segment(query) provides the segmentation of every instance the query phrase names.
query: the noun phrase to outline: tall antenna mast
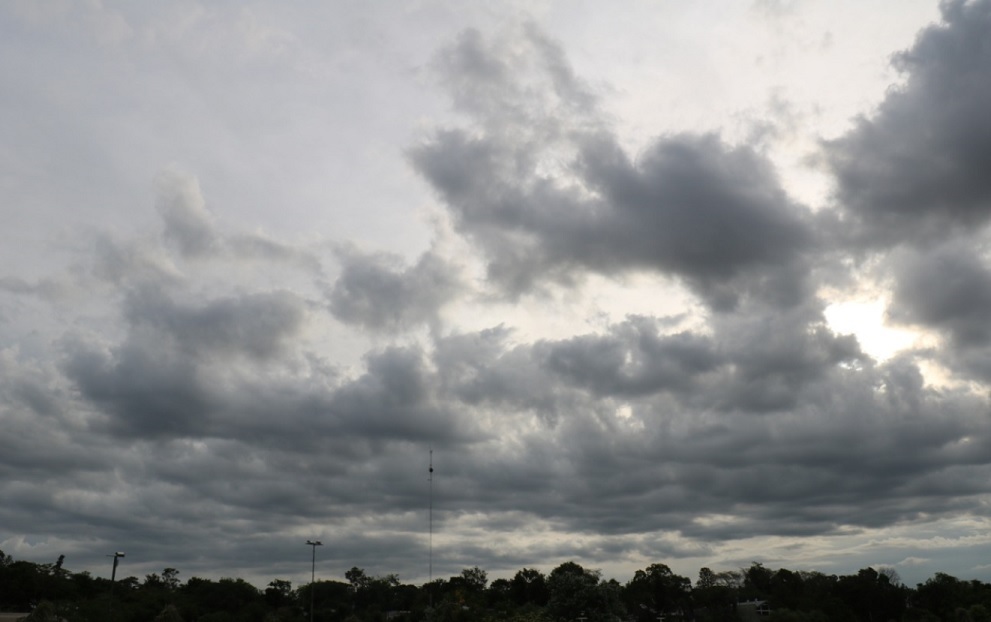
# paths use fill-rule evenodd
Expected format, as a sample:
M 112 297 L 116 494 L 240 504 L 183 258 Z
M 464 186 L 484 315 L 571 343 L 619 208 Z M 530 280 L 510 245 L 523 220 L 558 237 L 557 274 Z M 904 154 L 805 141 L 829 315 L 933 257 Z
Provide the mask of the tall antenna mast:
M 432 501 L 432 484 L 433 472 L 434 470 L 432 464 L 432 447 L 429 452 L 429 468 L 428 472 L 429 492 L 429 580 L 432 584 Z
M 433 478 L 432 453 L 432 448 L 429 449 L 429 467 L 428 471 L 429 493 L 429 516 L 428 520 L 429 524 L 429 582 L 430 588 L 429 595 L 429 605 L 432 610 L 432 592 L 433 588 L 432 583 L 432 504 L 432 482 Z

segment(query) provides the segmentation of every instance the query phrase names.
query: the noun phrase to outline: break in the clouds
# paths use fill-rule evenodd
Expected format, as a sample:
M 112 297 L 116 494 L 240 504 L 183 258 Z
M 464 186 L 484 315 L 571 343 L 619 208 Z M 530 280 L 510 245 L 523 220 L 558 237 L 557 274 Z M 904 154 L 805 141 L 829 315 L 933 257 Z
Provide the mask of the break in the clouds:
M 991 103 L 991 93 L 986 68 L 991 58 L 985 41 L 991 22 L 991 7 L 985 2 L 946 2 L 941 5 L 943 22 L 920 32 L 912 47 L 893 56 L 893 63 L 904 75 L 904 83 L 892 89 L 877 109 L 858 119 L 849 133 L 825 144 L 825 153 L 836 180 L 837 210 L 843 223 L 840 235 L 855 247 L 882 256 L 886 269 L 880 278 L 893 283 L 889 320 L 933 331 L 940 338 L 940 348 L 929 355 L 965 376 L 988 379 L 988 342 L 985 324 L 988 285 L 987 227 L 991 197 L 986 171 L 991 153 L 991 127 L 984 112 Z
M 65 553 L 67 566 L 102 573 L 105 552 L 126 549 L 128 574 L 178 568 L 184 575 L 243 576 L 263 585 L 273 578 L 305 578 L 306 538 L 322 538 L 320 574 L 337 578 L 354 565 L 416 583 L 427 576 L 427 461 L 434 450 L 434 563 L 438 575 L 477 565 L 498 576 L 573 559 L 623 581 L 655 561 L 693 577 L 701 566 L 727 571 L 759 559 L 769 565 L 850 573 L 868 565 L 894 565 L 908 581 L 940 572 L 984 578 L 991 437 L 987 384 L 991 370 L 986 164 L 991 2 L 950 2 L 906 11 L 902 30 L 860 40 L 843 3 L 821 28 L 801 2 L 770 12 L 770 3 L 611 8 L 607 14 L 549 3 L 522 20 L 503 5 L 477 12 L 436 0 L 394 14 L 380 9 L 260 3 L 243 9 L 90 5 L 41 11 L 19 3 L 5 9 L 0 58 L 32 58 L 36 66 L 0 63 L 9 91 L 0 121 L 14 142 L 0 149 L 7 171 L 0 184 L 5 219 L 0 282 L 0 549 L 42 563 Z M 830 324 L 830 307 L 866 297 L 885 302 L 887 322 L 918 333 L 914 346 L 881 359 L 866 346 L 867 324 L 850 334 Z M 787 121 L 789 132 L 768 132 L 707 94 L 720 88 L 771 115 L 842 103 L 858 112 L 842 130 Z M 797 57 L 806 75 L 840 62 L 872 93 L 802 82 L 786 68 Z M 661 101 L 655 88 L 667 89 L 707 118 L 693 123 L 677 101 L 644 111 L 636 101 Z M 827 181 L 829 193 L 801 192 L 795 161 Z M 60 130 L 9 125 L 55 108 Z M 858 40 L 871 52 L 868 60 L 847 58 Z M 112 115 L 100 112 L 108 90 L 120 102 Z M 901 82 L 882 80 L 890 56 Z M 326 37 L 320 23 L 335 24 L 340 37 Z

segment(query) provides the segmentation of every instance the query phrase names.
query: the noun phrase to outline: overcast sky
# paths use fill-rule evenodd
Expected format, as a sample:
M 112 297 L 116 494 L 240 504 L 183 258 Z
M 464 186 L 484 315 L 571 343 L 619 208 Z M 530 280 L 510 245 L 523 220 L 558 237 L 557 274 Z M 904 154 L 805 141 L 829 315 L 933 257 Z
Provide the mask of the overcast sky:
M 352 565 L 417 584 L 428 580 L 428 462 L 433 449 L 433 577 L 478 565 L 495 578 L 573 560 L 622 582 L 656 561 L 694 579 L 703 565 L 720 572 L 751 564 L 838 573 L 888 565 L 912 585 L 938 571 L 991 582 L 991 227 L 991 0 L 601 2 L 420 0 L 416 2 L 89 2 L 12 0 L 0 4 L 0 547 L 17 558 L 109 575 L 108 552 L 127 552 L 120 573 L 140 576 L 169 566 L 188 577 L 309 580 L 309 539 L 320 538 L 317 574 L 339 580 Z

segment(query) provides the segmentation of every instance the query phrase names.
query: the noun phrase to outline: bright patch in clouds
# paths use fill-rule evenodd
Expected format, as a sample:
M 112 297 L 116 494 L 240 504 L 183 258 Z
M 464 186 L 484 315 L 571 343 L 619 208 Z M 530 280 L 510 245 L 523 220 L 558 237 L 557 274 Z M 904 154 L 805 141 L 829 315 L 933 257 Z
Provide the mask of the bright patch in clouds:
M 855 335 L 864 351 L 879 361 L 885 361 L 901 351 L 911 347 L 919 340 L 919 335 L 913 331 L 887 326 L 884 317 L 887 304 L 883 298 L 872 300 L 858 300 L 833 303 L 825 308 L 824 313 L 832 329 L 838 333 Z

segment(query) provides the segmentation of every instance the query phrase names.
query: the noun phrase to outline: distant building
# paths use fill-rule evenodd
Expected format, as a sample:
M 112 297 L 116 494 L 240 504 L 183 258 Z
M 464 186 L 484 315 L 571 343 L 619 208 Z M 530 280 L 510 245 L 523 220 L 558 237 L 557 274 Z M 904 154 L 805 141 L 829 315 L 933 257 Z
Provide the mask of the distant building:
M 756 600 L 737 603 L 737 612 L 742 622 L 755 622 L 770 616 L 771 610 L 766 600 Z

